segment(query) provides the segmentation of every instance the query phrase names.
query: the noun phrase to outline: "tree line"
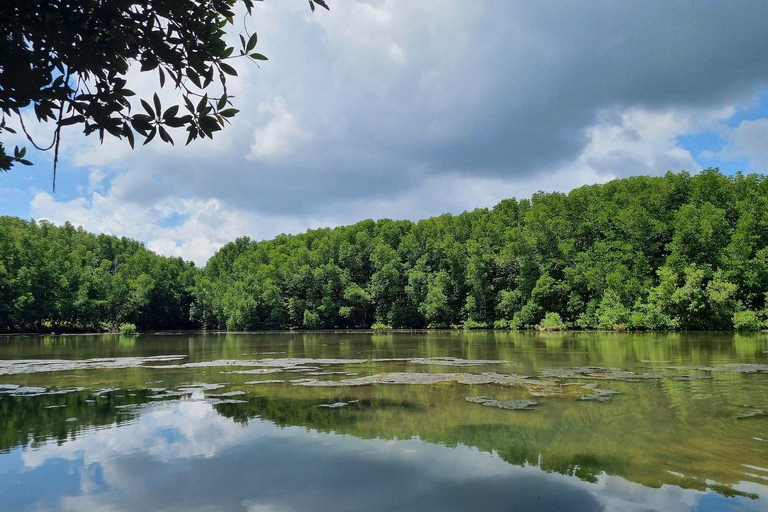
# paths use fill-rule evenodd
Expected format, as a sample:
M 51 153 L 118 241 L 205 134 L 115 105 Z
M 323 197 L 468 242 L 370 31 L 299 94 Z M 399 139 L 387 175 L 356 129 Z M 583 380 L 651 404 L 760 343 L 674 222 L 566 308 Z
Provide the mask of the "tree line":
M 759 174 L 727 176 L 712 168 L 696 175 L 669 173 L 661 177 L 632 177 L 576 189 L 568 193 L 536 193 L 529 199 L 506 199 L 494 207 L 418 221 L 370 220 L 332 229 L 319 229 L 258 242 L 242 237 L 224 246 L 200 270 L 178 259 L 158 257 L 133 241 L 7 218 L 0 222 L 0 329 L 42 324 L 89 326 L 131 319 L 142 329 L 193 327 L 226 330 L 364 328 L 490 328 L 509 329 L 552 328 L 666 330 L 758 330 L 768 318 L 768 180 Z M 77 250 L 56 248 L 73 238 Z M 9 258 L 6 245 L 16 249 L 16 256 Z M 55 300 L 60 295 L 78 300 Z
M 112 236 L 91 234 L 68 223 L 60 228 L 47 222 L 31 222 L 12 217 L 0 217 L 0 331 L 96 331 L 117 329 L 121 324 L 132 323 L 142 329 L 185 329 L 197 326 L 190 319 L 189 312 L 193 300 L 192 293 L 197 268 L 179 258 L 160 257 L 136 241 Z

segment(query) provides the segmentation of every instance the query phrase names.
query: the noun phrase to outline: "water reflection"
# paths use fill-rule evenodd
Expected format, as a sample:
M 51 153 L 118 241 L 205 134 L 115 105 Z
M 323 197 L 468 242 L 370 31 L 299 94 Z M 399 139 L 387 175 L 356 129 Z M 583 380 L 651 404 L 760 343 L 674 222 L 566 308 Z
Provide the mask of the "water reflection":
M 143 337 L 126 345 L 111 337 L 7 338 L 0 345 L 0 461 L 0 510 L 532 510 L 763 510 L 768 508 L 768 415 L 744 413 L 768 410 L 766 336 L 694 335 L 536 335 L 496 333 L 439 333 L 406 335 L 216 335 Z M 504 410 L 466 401 L 466 396 L 487 396 L 494 400 L 527 400 L 532 388 L 466 383 L 325 387 L 299 386 L 292 379 L 343 380 L 379 375 L 389 372 L 474 375 L 485 373 L 572 376 L 557 381 L 558 393 L 536 398 L 541 403 L 529 411 Z M 585 383 L 616 391 L 606 402 L 577 402 Z M 587 366 L 621 369 L 619 374 L 599 370 L 591 381 L 572 369 Z M 25 359 L 37 359 L 34 372 L 4 371 Z M 267 373 L 236 373 L 268 358 Z M 38 359 L 61 360 L 44 372 Z M 632 379 L 632 375 L 659 374 L 658 379 Z M 447 366 L 443 358 L 463 358 Z M 285 358 L 310 358 L 300 363 Z
M 281 428 L 268 421 L 254 420 L 243 426 L 216 413 L 213 406 L 204 401 L 186 400 L 146 405 L 135 420 L 111 430 L 91 430 L 62 445 L 45 444 L 34 450 L 15 449 L 0 459 L 0 493 L 8 510 L 241 510 L 254 511 L 311 510 L 323 511 L 382 510 L 444 511 L 461 510 L 702 510 L 725 505 L 743 510 L 764 510 L 766 501 L 723 497 L 716 494 L 670 486 L 653 489 L 602 474 L 593 484 L 556 473 L 546 473 L 533 466 L 511 466 L 499 456 L 460 445 L 453 448 L 411 440 L 404 441 L 366 440 L 338 434 L 326 434 L 297 427 Z

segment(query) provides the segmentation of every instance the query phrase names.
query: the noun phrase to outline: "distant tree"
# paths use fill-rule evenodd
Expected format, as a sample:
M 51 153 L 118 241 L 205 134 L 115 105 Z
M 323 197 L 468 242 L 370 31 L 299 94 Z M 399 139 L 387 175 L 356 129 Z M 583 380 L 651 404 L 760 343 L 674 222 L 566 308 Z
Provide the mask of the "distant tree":
M 256 61 L 268 59 L 256 51 L 257 35 L 242 28 L 239 48 L 229 46 L 224 39 L 226 26 L 235 24 L 235 7 L 240 2 L 250 16 L 256 0 L 4 0 L 0 28 L 0 132 L 14 132 L 7 124 L 7 117 L 18 118 L 27 137 L 37 149 L 54 151 L 54 184 L 62 126 L 81 125 L 86 136 L 97 132 L 101 142 L 106 134 L 126 140 L 133 147 L 137 137 L 146 144 L 158 136 L 164 142 L 174 144 L 170 129 L 185 128 L 188 143 L 197 138 L 213 137 L 237 112 L 227 91 L 227 77 L 238 75 L 230 60 L 242 57 Z M 130 98 L 136 95 L 130 90 L 127 76 L 131 63 L 139 63 L 141 72 L 156 72 L 161 89 L 167 82 L 181 93 L 177 104 L 163 106 L 157 93 L 140 100 L 141 110 L 132 111 Z M 38 144 L 30 136 L 20 114 L 31 106 L 38 122 L 53 122 L 55 126 L 50 144 Z M 0 171 L 7 171 L 15 164 L 31 165 L 24 148 L 15 147 L 9 154 L 0 140 Z M 325 0 L 308 0 L 313 12 L 316 4 L 328 9 Z

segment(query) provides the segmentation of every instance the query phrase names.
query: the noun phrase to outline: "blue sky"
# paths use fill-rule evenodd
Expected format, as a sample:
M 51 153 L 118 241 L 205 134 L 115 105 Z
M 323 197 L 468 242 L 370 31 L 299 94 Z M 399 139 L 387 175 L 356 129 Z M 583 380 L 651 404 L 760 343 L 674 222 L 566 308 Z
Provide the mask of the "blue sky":
M 331 2 L 331 11 L 310 13 L 304 2 L 263 2 L 247 24 L 259 33 L 259 50 L 270 58 L 259 67 L 236 63 L 240 75 L 232 85 L 240 115 L 216 139 L 173 148 L 157 142 L 131 152 L 124 142 L 107 139 L 103 145 L 71 128 L 64 133 L 56 194 L 51 193 L 51 155 L 29 152 L 35 167 L 18 167 L 0 177 L 0 214 L 75 223 L 89 230 L 136 238 L 158 253 L 182 256 L 202 264 L 222 244 L 244 234 L 258 239 L 369 218 L 419 218 L 491 205 L 508 196 L 525 197 L 538 190 L 562 190 L 624 176 L 719 167 L 725 172 L 763 172 L 768 166 L 768 40 L 764 27 L 768 6 L 765 2 L 644 2 L 640 5 L 615 2 L 410 2 L 401 0 Z M 129 76 L 130 88 L 145 96 L 157 89 L 157 77 L 133 70 Z M 50 140 L 51 126 L 31 125 L 32 134 L 41 141 Z M 163 90 L 164 102 L 175 100 L 173 91 Z

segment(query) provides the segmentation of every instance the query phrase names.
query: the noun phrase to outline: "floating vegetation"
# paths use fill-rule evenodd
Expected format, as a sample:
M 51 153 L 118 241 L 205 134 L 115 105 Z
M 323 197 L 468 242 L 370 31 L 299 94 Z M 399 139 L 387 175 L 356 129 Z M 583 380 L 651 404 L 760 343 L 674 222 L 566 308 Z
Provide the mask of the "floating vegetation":
M 768 417 L 768 411 L 762 408 L 754 408 L 744 413 L 740 414 L 735 417 L 738 419 L 746 419 L 760 417 Z
M 250 385 L 273 384 L 284 383 L 285 381 L 286 380 L 279 379 L 267 379 L 269 380 L 252 381 L 246 382 L 243 384 Z
M 757 364 L 735 363 L 733 364 L 725 364 L 703 367 L 697 367 L 694 369 L 711 372 L 725 372 L 748 373 L 768 373 L 768 364 Z
M 281 371 L 280 369 L 262 368 L 247 370 L 227 371 L 223 371 L 219 373 L 224 374 L 236 374 L 253 375 L 268 374 L 272 374 L 277 373 Z
M 659 373 L 641 373 L 613 368 L 591 367 L 574 367 L 576 368 L 548 369 L 542 371 L 542 376 L 550 378 L 571 379 L 586 379 L 617 380 L 631 381 L 638 380 L 654 380 L 663 378 L 666 375 Z
M 374 359 L 373 362 L 405 362 L 413 364 L 448 366 L 463 367 L 493 365 L 506 363 L 506 361 L 500 360 L 475 360 L 452 357 L 432 357 L 430 358 L 417 358 L 395 359 Z
M 233 399 L 220 399 L 216 398 L 207 400 L 205 401 L 212 405 L 233 404 L 244 404 L 249 403 L 245 400 Z
M 334 375 L 353 376 L 359 373 L 355 372 L 333 371 L 314 371 L 310 372 L 307 372 L 306 375 L 311 376 L 317 376 Z
M 83 391 L 87 388 L 78 387 L 59 389 L 54 389 L 42 387 L 30 387 L 11 384 L 0 385 L 0 394 L 4 394 L 9 396 L 24 397 L 31 397 L 47 395 L 60 395 Z
M 461 367 L 471 367 L 506 363 L 499 360 L 475 360 L 452 357 L 356 359 L 320 358 L 268 358 L 252 360 L 230 359 L 180 363 L 175 363 L 186 358 L 186 355 L 165 355 L 161 356 L 102 358 L 79 360 L 47 360 L 43 359 L 23 360 L 0 360 L 0 375 L 12 375 L 79 370 L 112 369 L 139 367 L 155 369 L 221 368 L 230 367 L 251 367 L 247 370 L 222 371 L 221 373 L 250 374 L 267 374 L 283 372 L 318 372 L 317 375 L 355 375 L 347 372 L 327 372 L 323 367 L 367 364 L 372 363 L 398 363 Z
M 540 403 L 535 400 L 520 399 L 498 400 L 483 396 L 469 396 L 464 398 L 465 400 L 472 403 L 476 403 L 487 406 L 508 410 L 529 410 Z
M 342 402 L 342 401 L 332 403 L 324 404 L 320 404 L 316 407 L 334 409 L 344 407 L 351 404 L 356 403 L 359 401 L 357 400 L 349 400 L 351 401 Z
M 196 383 L 177 388 L 177 390 L 181 392 L 190 393 L 202 391 L 210 391 L 218 389 L 225 387 L 225 384 L 207 383 Z
M 592 384 L 587 384 L 582 387 L 593 391 L 593 393 L 581 396 L 576 400 L 585 401 L 593 401 L 606 402 L 615 395 L 619 394 L 619 392 L 614 390 L 606 389 L 599 389 L 596 385 Z
M 105 369 L 115 369 L 136 367 L 149 363 L 179 360 L 188 357 L 184 355 L 168 355 L 166 356 L 132 357 L 108 358 L 100 358 L 81 360 L 47 360 L 43 359 L 23 360 L 0 360 L 0 375 L 11 375 L 78 370 Z
M 707 380 L 711 380 L 713 377 L 710 375 L 683 375 L 679 376 L 672 377 L 673 380 L 682 381 L 688 381 Z
M 495 384 L 505 386 L 525 388 L 539 396 L 547 396 L 561 393 L 559 385 L 555 381 L 540 380 L 514 374 L 502 374 L 486 372 L 480 374 L 462 373 L 428 373 L 406 372 L 393 372 L 349 379 L 337 380 L 299 379 L 291 381 L 294 385 L 317 387 L 362 386 L 377 384 L 396 384 L 425 385 L 451 382 L 470 385 Z

